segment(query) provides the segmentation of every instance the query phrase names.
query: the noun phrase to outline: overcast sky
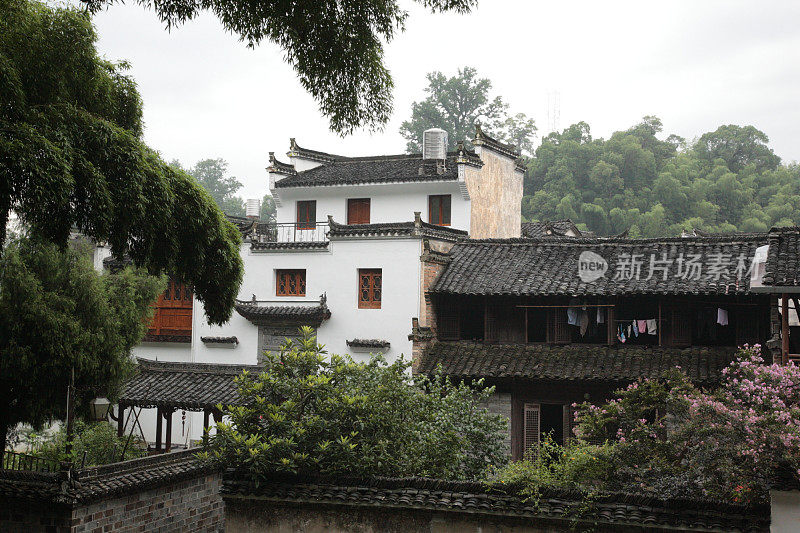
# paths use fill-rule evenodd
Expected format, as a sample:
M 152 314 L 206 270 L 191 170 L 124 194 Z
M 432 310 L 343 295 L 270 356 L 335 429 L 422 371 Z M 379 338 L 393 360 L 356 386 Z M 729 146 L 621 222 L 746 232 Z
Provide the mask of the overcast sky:
M 275 151 L 284 161 L 289 137 L 295 137 L 301 146 L 346 155 L 402 153 L 406 144 L 397 132 L 413 101 L 422 99 L 426 73 L 437 69 L 452 76 L 458 67 L 472 66 L 493 82 L 493 90 L 510 104 L 513 112 L 524 112 L 536 120 L 541 134 L 549 132 L 554 120 L 551 103 L 559 96 L 560 129 L 583 119 L 591 125 L 593 135 L 603 137 L 636 123 L 643 115 L 654 114 L 664 120 L 665 134 L 676 133 L 690 139 L 727 123 L 754 125 L 769 135 L 773 149 L 786 161 L 800 160 L 800 1 L 675 0 L 670 2 L 482 0 L 479 9 L 468 15 L 433 15 L 404 0 L 411 13 L 406 31 L 387 46 L 386 62 L 395 80 L 394 115 L 383 133 L 359 133 L 343 139 L 332 133 L 313 100 L 301 88 L 291 68 L 283 63 L 281 51 L 269 42 L 252 51 L 225 32 L 210 14 L 167 32 L 154 14 L 135 4 L 115 5 L 95 18 L 100 37 L 99 49 L 109 60 L 128 59 L 144 102 L 145 141 L 168 160 L 177 159 L 187 166 L 203 158 L 223 157 L 243 184 L 242 197 L 261 197 L 267 190 L 268 151 Z

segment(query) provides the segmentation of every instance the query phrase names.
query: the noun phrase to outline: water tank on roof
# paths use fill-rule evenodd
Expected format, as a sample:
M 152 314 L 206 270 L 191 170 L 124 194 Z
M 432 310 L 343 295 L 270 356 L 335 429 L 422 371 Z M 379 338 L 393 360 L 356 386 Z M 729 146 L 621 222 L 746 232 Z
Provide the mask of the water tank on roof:
M 260 200 L 256 198 L 257 199 L 248 199 L 246 202 L 246 216 L 249 218 L 258 218 L 260 215 Z
M 447 156 L 448 135 L 445 130 L 437 128 L 434 128 L 423 131 L 423 160 L 445 160 Z

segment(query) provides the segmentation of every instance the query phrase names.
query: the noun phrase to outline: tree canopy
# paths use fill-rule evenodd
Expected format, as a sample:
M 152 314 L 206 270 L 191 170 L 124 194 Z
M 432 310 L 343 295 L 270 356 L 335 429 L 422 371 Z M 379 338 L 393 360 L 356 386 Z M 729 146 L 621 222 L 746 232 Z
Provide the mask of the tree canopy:
M 280 354 L 266 352 L 265 366 L 260 374 L 246 374 L 238 378 L 241 405 L 227 407 L 224 411 L 230 421 L 218 424 L 207 458 L 224 467 L 245 469 L 256 478 L 282 473 L 364 476 L 419 476 L 449 479 L 477 479 L 491 464 L 505 463 L 504 440 L 508 425 L 502 416 L 489 413 L 484 406 L 494 389 L 472 388 L 462 383 L 457 385 L 442 379 L 414 383 L 408 372 L 408 362 L 400 359 L 388 365 L 380 356 L 374 356 L 366 363 L 355 363 L 349 356 L 327 355 L 313 336 L 311 328 L 303 328 L 301 338 L 287 341 Z
M 63 416 L 67 387 L 74 368 L 77 411 L 86 410 L 90 399 L 100 396 L 115 399 L 123 381 L 132 369 L 129 350 L 139 343 L 152 317 L 152 303 L 164 286 L 164 280 L 128 268 L 116 274 L 96 272 L 90 254 L 70 247 L 63 251 L 54 244 L 37 240 L 22 239 L 9 241 L 0 257 L 0 450 L 4 449 L 6 430 L 21 422 L 39 425 L 50 419 Z
M 396 0 L 299 0 L 290 2 L 273 0 L 256 2 L 245 0 L 173 0 L 169 2 L 150 0 L 136 0 L 140 4 L 154 10 L 158 17 L 169 27 L 182 23 L 195 17 L 203 11 L 209 11 L 218 17 L 225 30 L 235 34 L 251 48 L 267 40 L 278 45 L 284 52 L 284 58 L 295 70 L 302 85 L 319 104 L 321 112 L 329 118 L 331 130 L 343 134 L 350 133 L 357 128 L 366 127 L 374 130 L 383 126 L 391 116 L 393 80 L 384 63 L 384 43 L 390 41 L 404 29 L 408 14 Z M 468 12 L 477 4 L 477 0 L 414 0 L 433 12 Z M 114 0 L 82 0 L 92 13 L 111 5 Z
M 108 242 L 115 256 L 128 258 L 153 273 L 168 272 L 192 286 L 195 296 L 205 304 L 206 315 L 211 323 L 223 323 L 230 317 L 242 275 L 238 233 L 214 203 L 212 198 L 186 174 L 169 166 L 141 141 L 142 123 L 141 100 L 133 80 L 125 74 L 126 63 L 113 63 L 99 57 L 95 46 L 97 35 L 86 15 L 74 8 L 52 6 L 28 0 L 0 0 L 0 195 L 0 242 L 4 239 L 9 212 L 13 210 L 33 234 L 64 246 L 72 227 L 97 241 Z
M 475 124 L 480 123 L 484 130 L 501 140 L 515 145 L 524 153 L 529 154 L 533 153 L 533 142 L 536 130 L 535 122 L 522 113 L 509 114 L 509 107 L 500 96 L 490 97 L 492 85 L 489 79 L 479 77 L 476 68 L 464 67 L 454 76 L 449 78 L 439 71 L 427 74 L 428 86 L 425 90 L 427 97 L 423 100 L 412 104 L 411 118 L 401 124 L 400 133 L 407 141 L 407 151 L 411 153 L 420 153 L 423 131 L 432 128 L 441 128 L 448 132 L 448 149 L 452 150 L 459 141 L 470 141 L 475 133 Z
M 580 122 L 544 138 L 528 165 L 522 209 L 524 220 L 542 220 L 571 219 L 581 227 L 603 235 L 616 234 L 626 231 L 633 237 L 676 236 L 683 230 L 699 230 L 715 232 L 748 231 L 764 231 L 775 225 L 790 225 L 800 223 L 800 169 L 796 164 L 782 165 L 778 156 L 769 148 L 767 135 L 752 126 L 724 125 L 690 143 L 675 135 L 663 136 L 660 118 L 649 116 L 629 129 L 613 133 L 608 139 L 593 138 L 588 123 Z
M 234 194 L 242 188 L 242 184 L 235 176 L 229 176 L 227 170 L 228 164 L 226 160 L 221 158 L 199 160 L 194 166 L 187 169 L 183 168 L 178 161 L 172 161 L 171 165 L 184 171 L 194 178 L 211 196 L 219 207 L 225 214 L 233 216 L 245 216 L 245 206 L 242 198 Z

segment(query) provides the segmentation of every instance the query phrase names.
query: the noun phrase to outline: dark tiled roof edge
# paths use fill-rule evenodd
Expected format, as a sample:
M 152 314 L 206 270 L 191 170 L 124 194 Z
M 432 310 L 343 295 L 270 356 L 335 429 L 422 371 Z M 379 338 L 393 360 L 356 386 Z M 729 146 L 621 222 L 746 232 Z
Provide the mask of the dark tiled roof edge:
M 275 157 L 274 152 L 269 152 L 269 158 L 270 166 L 266 169 L 270 172 L 273 172 L 281 174 L 290 175 L 295 175 L 297 172 L 293 165 L 281 162 Z
M 191 335 L 174 335 L 152 334 L 147 334 L 143 337 L 142 342 L 163 343 L 191 343 Z
M 460 482 L 418 478 L 376 478 L 372 479 L 278 476 L 262 479 L 257 483 L 248 479 L 246 473 L 226 471 L 223 477 L 223 498 L 251 497 L 290 502 L 360 506 L 382 506 L 495 516 L 534 518 L 575 521 L 572 512 L 586 506 L 586 495 L 579 491 L 542 487 L 540 496 L 535 503 L 519 491 L 522 487 L 505 486 L 501 487 L 472 482 Z M 769 505 L 750 506 L 723 502 L 682 498 L 662 499 L 637 494 L 617 493 L 593 494 L 591 505 L 582 516 L 581 520 L 621 525 L 688 527 L 696 531 L 766 531 L 769 526 Z
M 313 242 L 260 242 L 256 240 L 251 243 L 251 250 L 278 250 L 301 249 L 325 249 L 329 246 L 329 242 L 325 241 Z
M 800 285 L 800 227 L 794 226 L 790 227 L 774 227 L 770 229 L 768 241 L 769 247 L 764 275 L 762 279 L 763 285 L 769 287 L 790 287 Z
M 516 146 L 504 143 L 490 136 L 483 131 L 480 125 L 476 125 L 476 135 L 473 144 L 477 146 L 485 146 L 504 155 L 517 159 L 521 156 Z
M 237 336 L 224 337 L 204 336 L 206 337 L 201 337 L 201 341 L 205 343 L 230 344 L 238 344 L 239 342 Z
M 349 347 L 368 348 L 387 348 L 390 346 L 390 342 L 385 340 L 377 339 L 355 339 L 351 340 L 347 340 L 346 343 Z
M 327 305 L 326 300 L 323 298 L 317 305 L 278 305 L 262 306 L 252 302 L 238 301 L 235 305 L 235 310 L 242 316 L 253 323 L 257 323 L 267 319 L 291 319 L 300 320 L 305 319 L 319 322 L 331 318 L 331 312 Z
M 297 156 L 305 159 L 323 162 L 343 161 L 349 159 L 348 157 L 338 155 L 315 150 L 303 148 L 298 145 L 295 138 L 291 137 L 290 140 L 290 150 L 288 154 L 290 156 Z
M 254 370 L 260 368 L 256 365 L 234 364 L 200 363 L 192 362 L 174 362 L 156 361 L 137 357 L 137 363 L 141 370 L 152 372 L 184 372 L 200 374 L 233 375 L 239 375 L 244 370 Z
M 468 232 L 454 228 L 436 225 L 424 222 L 402 222 L 346 225 L 337 223 L 331 219 L 329 237 L 355 237 L 378 236 L 420 236 L 438 238 L 449 240 L 465 240 L 468 236 Z

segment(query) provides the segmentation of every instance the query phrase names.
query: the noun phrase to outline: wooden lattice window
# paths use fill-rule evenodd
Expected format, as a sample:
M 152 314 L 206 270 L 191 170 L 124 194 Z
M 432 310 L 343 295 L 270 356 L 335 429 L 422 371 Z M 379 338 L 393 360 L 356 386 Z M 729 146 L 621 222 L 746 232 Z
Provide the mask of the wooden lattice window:
M 297 229 L 316 229 L 316 201 L 311 200 L 309 201 L 297 201 Z
M 306 292 L 306 270 L 302 269 L 295 269 L 291 270 L 276 270 L 276 296 L 305 296 Z
M 571 342 L 571 331 L 569 326 L 566 312 L 566 308 L 548 309 L 548 321 L 547 342 L 555 344 L 566 344 Z
M 382 297 L 382 269 L 359 269 L 358 274 L 358 307 L 366 309 L 380 309 Z
M 348 199 L 347 208 L 347 224 L 370 224 L 370 198 L 360 198 L 358 199 Z
M 540 404 L 526 403 L 523 410 L 523 456 L 532 453 L 536 453 L 540 440 Z
M 154 304 L 155 310 L 153 320 L 148 330 L 149 335 L 186 336 L 191 335 L 192 323 L 192 292 L 188 286 L 170 278 L 166 289 Z
M 451 223 L 451 195 L 429 195 L 429 223 L 442 226 L 449 226 Z

